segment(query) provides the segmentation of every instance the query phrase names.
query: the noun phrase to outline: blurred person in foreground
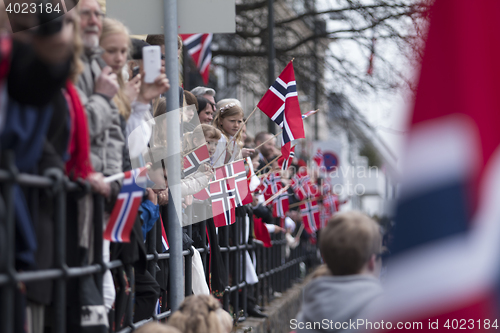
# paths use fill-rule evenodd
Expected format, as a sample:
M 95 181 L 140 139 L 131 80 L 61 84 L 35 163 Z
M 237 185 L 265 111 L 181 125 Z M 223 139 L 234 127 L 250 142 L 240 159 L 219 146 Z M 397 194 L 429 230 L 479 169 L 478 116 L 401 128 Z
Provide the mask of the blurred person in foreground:
M 359 212 L 352 211 L 336 214 L 322 231 L 322 236 L 319 242 L 319 246 L 322 257 L 326 265 L 321 265 L 313 276 L 313 280 L 305 286 L 302 307 L 296 319 L 290 320 L 290 328 L 299 332 L 341 332 L 349 329 L 349 322 L 356 321 L 361 313 L 383 293 L 379 282 L 379 276 L 381 269 L 382 235 L 379 225 L 369 217 Z
M 191 295 L 193 296 L 186 297 L 180 306 L 178 311 L 174 312 L 170 318 L 168 324 L 177 328 L 184 333 L 227 333 L 231 332 L 231 316 L 226 311 L 222 309 L 219 301 L 214 297 L 210 295 Z
M 138 329 L 134 330 L 135 333 L 181 333 L 178 329 L 169 325 L 162 324 L 157 322 L 151 322 L 143 325 L 138 328 Z

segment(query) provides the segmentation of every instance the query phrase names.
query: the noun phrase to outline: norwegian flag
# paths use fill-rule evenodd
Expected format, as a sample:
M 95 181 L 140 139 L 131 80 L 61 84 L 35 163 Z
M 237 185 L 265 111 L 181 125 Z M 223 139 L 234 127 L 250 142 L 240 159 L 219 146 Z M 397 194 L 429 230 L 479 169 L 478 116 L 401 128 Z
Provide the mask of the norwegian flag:
M 249 188 L 247 180 L 246 171 L 244 163 L 244 160 L 240 160 L 226 165 L 226 176 L 230 177 L 227 181 L 229 187 L 235 189 L 235 197 L 236 207 L 239 207 L 248 204 L 252 202 L 252 197 Z
M 320 190 L 318 185 L 314 184 L 311 184 L 310 187 L 309 197 L 312 198 L 318 198 L 322 196 L 322 194 Z
M 316 163 L 318 167 L 324 166 L 324 156 L 321 150 L 319 148 L 313 158 L 314 162 Z
M 316 201 L 308 201 L 301 204 L 300 207 L 302 217 L 304 225 L 304 229 L 309 235 L 315 234 L 318 228 L 317 227 L 320 223 L 320 214 L 318 205 Z
M 228 185 L 226 178 L 226 169 L 224 165 L 215 169 L 215 178 L 216 182 L 210 184 L 210 195 L 212 202 L 212 209 L 214 224 L 216 227 L 220 227 L 232 224 L 235 222 L 235 209 L 236 205 L 235 198 L 235 188 Z
M 313 115 L 319 111 L 320 110 L 311 110 L 313 111 L 309 111 L 304 114 L 302 114 L 302 119 L 305 119 L 312 115 Z
M 146 167 L 142 167 L 128 171 L 124 173 L 123 185 L 117 199 L 104 233 L 104 239 L 114 242 L 130 242 L 130 234 L 134 224 L 138 209 L 142 201 L 145 186 L 147 178 L 145 177 Z
M 205 200 L 211 197 L 210 196 L 209 188 L 208 187 L 201 190 L 201 191 L 193 195 L 193 197 L 199 200 Z
M 262 192 L 266 201 L 279 191 L 283 186 L 282 186 L 280 173 L 278 172 L 270 172 L 268 176 L 264 179 L 262 183 L 258 189 Z
M 200 34 L 182 34 L 180 35 L 183 40 L 184 45 L 189 53 L 193 59 L 203 80 L 205 85 L 208 83 L 209 77 L 209 70 L 211 61 L 212 53 L 210 48 L 213 35 L 212 33 L 203 34 L 199 33 Z
M 500 132 L 497 127 L 500 122 L 499 76 L 500 64 L 497 56 L 500 52 L 500 2 L 496 0 L 469 1 L 465 0 L 435 0 L 430 11 L 430 24 L 407 142 L 399 189 L 399 201 L 395 216 L 396 226 L 391 247 L 390 268 L 384 278 L 384 296 L 377 305 L 374 316 L 366 317 L 371 322 L 381 319 L 388 322 L 411 322 L 423 323 L 423 331 L 444 332 L 462 330 L 466 321 L 470 331 L 481 332 L 498 329 L 500 278 L 500 191 Z
M 293 66 L 293 62 L 291 60 L 282 72 L 260 101 L 257 106 L 262 111 L 283 129 L 282 134 L 282 146 L 291 141 L 303 138 L 305 138 L 304 127 L 297 94 L 296 84 Z
M 161 230 L 162 234 L 162 246 L 163 252 L 166 252 L 169 248 L 168 240 L 166 234 L 166 233 L 163 222 L 161 215 L 160 213 Z
M 337 212 L 338 208 L 338 196 L 334 195 L 329 193 L 323 196 L 323 206 L 325 207 L 326 211 L 326 213 L 330 216 Z
M 309 175 L 301 173 L 296 173 L 292 178 L 291 182 L 291 186 L 294 191 L 295 195 L 299 201 L 302 201 L 306 199 L 310 196 L 311 190 L 311 186 L 312 186 Z
M 208 149 L 206 144 L 203 144 L 195 150 L 184 156 L 183 162 L 183 166 L 184 176 L 186 177 L 196 172 L 202 163 L 210 163 L 210 158 Z
M 324 227 L 325 227 L 328 222 L 328 221 L 331 216 L 331 214 L 330 216 L 328 210 L 323 204 L 320 209 L 320 224 L 318 227 L 319 230 Z
M 286 213 L 289 209 L 289 204 L 288 195 L 287 191 L 284 191 L 284 193 L 282 193 L 276 197 L 273 201 L 272 209 L 273 217 L 277 217 L 284 218 L 286 217 Z
M 295 156 L 295 145 L 291 146 L 291 142 L 289 142 L 282 146 L 281 152 L 282 150 L 282 155 L 279 159 L 278 161 L 278 165 L 280 165 L 283 171 L 286 171 L 289 167 Z

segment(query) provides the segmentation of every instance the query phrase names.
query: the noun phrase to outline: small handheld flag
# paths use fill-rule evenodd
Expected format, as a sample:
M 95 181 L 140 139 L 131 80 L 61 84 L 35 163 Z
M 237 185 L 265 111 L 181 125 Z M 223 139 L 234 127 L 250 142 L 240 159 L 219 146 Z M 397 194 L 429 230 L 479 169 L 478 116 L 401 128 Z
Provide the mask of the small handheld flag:
M 193 151 L 184 156 L 183 162 L 183 166 L 184 176 L 188 176 L 196 172 L 200 166 L 204 163 L 210 163 L 210 158 L 207 146 L 208 145 L 204 144 L 199 147 Z
M 131 170 L 124 173 L 123 185 L 117 199 L 104 233 L 104 239 L 114 242 L 130 242 L 130 234 L 134 224 L 138 209 L 142 201 L 146 179 L 145 173 L 146 167 Z M 142 184 L 142 188 L 139 184 Z
M 324 166 L 324 156 L 321 150 L 322 149 L 318 149 L 316 153 L 313 158 L 318 167 Z
M 210 194 L 212 202 L 212 209 L 214 224 L 216 227 L 220 227 L 232 224 L 235 222 L 235 209 L 236 205 L 235 200 L 235 191 L 234 187 L 230 188 L 227 183 L 225 166 L 223 166 L 215 169 L 215 181 L 210 184 Z
M 312 235 L 317 231 L 320 224 L 320 214 L 318 206 L 316 201 L 306 201 L 300 205 L 300 208 L 302 216 L 305 229 L 308 234 Z

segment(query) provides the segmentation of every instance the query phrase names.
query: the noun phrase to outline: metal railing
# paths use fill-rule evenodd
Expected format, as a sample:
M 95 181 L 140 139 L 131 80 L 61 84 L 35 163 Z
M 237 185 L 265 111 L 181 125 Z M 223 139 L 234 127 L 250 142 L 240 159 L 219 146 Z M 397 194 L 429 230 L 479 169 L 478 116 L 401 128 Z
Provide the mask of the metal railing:
M 104 264 L 102 253 L 102 240 L 104 201 L 101 196 L 93 194 L 94 261 L 89 265 L 77 267 L 68 267 L 66 257 L 67 195 L 76 192 L 89 193 L 91 187 L 71 182 L 60 173 L 54 172 L 47 177 L 18 173 L 15 166 L 13 153 L 3 152 L 0 176 L 0 333 L 14 333 L 15 307 L 16 294 L 23 283 L 46 280 L 55 280 L 50 313 L 53 333 L 66 333 L 68 281 L 79 277 L 93 275 L 101 295 L 103 276 L 106 271 L 124 267 L 131 279 L 130 284 L 134 283 L 130 265 L 126 267 L 121 260 L 114 260 Z M 245 242 L 246 219 L 253 214 L 244 207 L 236 209 L 236 224 L 218 229 L 220 248 L 229 283 L 222 298 L 222 307 L 238 316 L 247 315 L 247 297 L 254 297 L 261 306 L 275 298 L 275 292 L 282 292 L 291 287 L 301 276 L 299 264 L 315 258 L 316 254 L 315 248 L 303 243 L 290 251 L 290 257 L 285 259 L 286 241 L 283 234 L 272 235 L 272 248 L 264 248 L 259 242 Z M 54 226 L 53 247 L 54 251 L 53 268 L 29 271 L 17 271 L 15 264 L 15 236 L 14 185 L 21 185 L 34 198 L 38 197 L 41 191 L 49 191 L 55 209 L 53 218 Z M 153 320 L 164 320 L 171 315 L 167 291 L 161 292 L 162 305 L 160 314 L 153 313 L 150 319 L 133 322 L 133 302 L 129 302 L 123 325 L 119 333 L 130 332 L 147 322 Z M 158 253 L 156 249 L 157 234 L 161 234 L 161 224 L 157 223 L 147 235 L 146 245 L 148 265 L 147 269 L 154 278 L 157 272 L 157 262 L 170 260 L 170 253 Z M 256 259 L 256 270 L 259 280 L 250 296 L 245 276 L 246 267 L 245 250 Z M 192 293 L 192 263 L 193 249 L 187 249 L 182 252 L 184 259 L 184 286 L 186 297 Z M 209 283 L 209 269 L 210 251 L 205 232 L 201 232 L 202 246 L 197 248 L 200 253 L 207 281 Z M 207 222 L 203 216 L 197 227 L 204 231 L 206 227 Z M 185 211 L 189 219 L 193 218 L 193 208 L 189 208 Z M 192 225 L 184 228 L 188 236 L 192 237 Z M 165 222 L 167 215 L 166 209 L 162 209 L 161 213 Z M 192 205 L 206 205 L 205 209 L 210 209 L 206 203 L 197 202 Z M 36 204 L 29 208 L 32 213 L 37 211 Z

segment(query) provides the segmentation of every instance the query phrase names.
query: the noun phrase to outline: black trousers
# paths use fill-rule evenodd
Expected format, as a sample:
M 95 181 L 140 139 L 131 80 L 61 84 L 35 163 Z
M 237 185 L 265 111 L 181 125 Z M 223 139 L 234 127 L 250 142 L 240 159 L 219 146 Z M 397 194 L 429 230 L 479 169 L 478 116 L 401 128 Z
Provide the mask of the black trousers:
M 155 310 L 156 304 L 160 294 L 160 286 L 152 275 L 147 271 L 143 274 L 136 271 L 135 276 L 135 303 L 134 322 L 150 318 Z

